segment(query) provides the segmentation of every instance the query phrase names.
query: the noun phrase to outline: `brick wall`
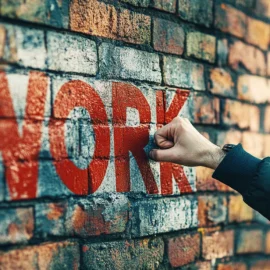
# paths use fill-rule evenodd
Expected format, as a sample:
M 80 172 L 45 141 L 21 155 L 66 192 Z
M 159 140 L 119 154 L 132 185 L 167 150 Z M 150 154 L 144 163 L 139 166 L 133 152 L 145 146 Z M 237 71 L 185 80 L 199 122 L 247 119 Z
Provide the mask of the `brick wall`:
M 153 145 L 153 135 L 157 128 L 169 122 L 177 115 L 187 116 L 202 134 L 217 144 L 241 142 L 246 150 L 259 157 L 270 155 L 270 53 L 270 0 L 69 0 L 0 0 L 0 7 L 0 221 L 0 269 L 180 269 L 257 270 L 270 269 L 270 226 L 265 219 L 242 202 L 242 197 L 233 190 L 211 178 L 212 171 L 203 167 L 191 168 L 149 161 L 146 154 Z

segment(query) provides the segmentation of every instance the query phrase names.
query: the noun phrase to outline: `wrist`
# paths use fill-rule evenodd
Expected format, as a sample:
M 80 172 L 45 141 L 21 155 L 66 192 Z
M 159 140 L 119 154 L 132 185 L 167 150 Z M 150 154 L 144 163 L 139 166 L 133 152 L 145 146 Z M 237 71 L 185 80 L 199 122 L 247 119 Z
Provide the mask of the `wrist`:
M 219 165 L 226 155 L 226 152 L 222 150 L 219 146 L 213 145 L 213 147 L 209 148 L 207 151 L 207 153 L 204 166 L 212 169 L 215 170 Z

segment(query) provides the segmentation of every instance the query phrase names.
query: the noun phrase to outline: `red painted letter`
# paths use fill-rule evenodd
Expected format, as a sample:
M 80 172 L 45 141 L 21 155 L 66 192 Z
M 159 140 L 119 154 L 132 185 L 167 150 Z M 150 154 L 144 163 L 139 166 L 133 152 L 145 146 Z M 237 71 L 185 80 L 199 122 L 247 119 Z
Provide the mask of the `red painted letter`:
M 118 192 L 125 192 L 130 191 L 130 174 L 129 151 L 132 153 L 139 167 L 148 193 L 153 194 L 159 193 L 154 177 L 147 159 L 147 156 L 143 148 L 148 144 L 149 138 L 149 124 L 151 120 L 151 116 L 149 104 L 139 89 L 129 84 L 114 82 L 112 91 L 113 95 L 113 112 L 114 134 L 114 147 L 116 159 L 115 158 L 116 181 L 116 188 Z M 136 127 L 126 127 L 126 111 L 128 107 L 134 108 L 138 110 L 140 117 L 140 125 Z
M 89 113 L 94 126 L 93 127 L 95 135 L 95 149 L 93 158 L 87 169 L 79 169 L 70 159 L 63 159 L 64 156 L 68 157 L 65 142 L 65 131 L 64 129 L 65 121 L 51 118 L 49 134 L 50 138 L 50 147 L 51 153 L 55 161 L 54 163 L 58 174 L 66 186 L 75 194 L 84 195 L 95 192 L 102 182 L 105 175 L 108 164 L 110 149 L 110 134 L 107 116 L 104 105 L 101 99 L 94 89 L 88 84 L 79 80 L 66 83 L 62 86 L 57 95 L 53 107 L 54 111 L 54 115 L 58 118 L 66 119 L 71 111 L 76 107 L 84 107 Z M 88 184 L 88 176 L 90 173 L 90 184 Z
M 45 103 L 47 92 L 48 80 L 44 73 L 36 72 L 30 72 L 29 79 L 27 96 L 25 114 L 23 124 L 23 129 L 22 136 L 20 136 L 11 97 L 9 91 L 7 78 L 4 72 L 0 72 L 0 77 L 0 139 L 0 149 L 2 152 L 3 160 L 5 167 L 5 173 L 11 199 L 14 200 L 35 198 L 37 192 L 38 164 L 37 160 L 40 149 L 41 143 L 42 122 L 44 115 Z
M 160 165 L 161 192 L 163 194 L 173 194 L 172 176 L 173 176 L 178 186 L 181 193 L 185 193 L 192 192 L 191 187 L 185 174 L 182 166 L 175 164 L 171 163 L 161 162 Z M 166 98 L 163 91 L 156 91 L 156 107 L 157 119 L 158 125 L 168 124 L 174 117 L 176 117 L 186 101 L 189 95 L 189 91 L 181 90 L 177 90 L 169 108 L 165 111 Z

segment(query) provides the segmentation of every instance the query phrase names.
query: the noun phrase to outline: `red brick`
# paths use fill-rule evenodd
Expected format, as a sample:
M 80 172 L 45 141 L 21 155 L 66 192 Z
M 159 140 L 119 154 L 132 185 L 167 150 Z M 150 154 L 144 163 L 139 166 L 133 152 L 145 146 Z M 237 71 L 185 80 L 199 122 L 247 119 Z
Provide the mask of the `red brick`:
M 167 245 L 168 251 L 167 249 L 169 261 L 172 267 L 179 267 L 194 261 L 199 257 L 200 251 L 200 238 L 199 234 L 195 234 L 193 235 L 187 235 L 171 238 L 168 241 L 168 247 Z
M 263 153 L 264 143 L 264 136 L 261 134 L 248 132 L 244 132 L 243 135 L 242 140 L 242 144 L 245 150 L 255 156 L 259 158 L 262 157 Z
M 266 254 L 270 254 L 270 231 L 268 230 L 266 234 L 265 245 L 265 252 Z
M 264 147 L 262 157 L 266 157 L 270 156 L 270 135 L 268 134 L 266 135 L 264 135 Z
M 178 9 L 179 15 L 182 19 L 207 26 L 211 26 L 213 19 L 213 0 L 203 0 L 205 1 L 197 0 L 188 1 L 184 0 L 178 0 Z
M 269 270 L 270 268 L 270 260 L 261 260 L 259 261 L 258 261 L 252 264 L 250 268 L 248 269 L 253 270 Z
M 211 98 L 207 96 L 204 96 L 194 95 L 193 99 L 194 109 L 194 123 L 214 124 L 218 124 L 220 120 L 219 114 L 220 110 L 220 102 L 218 98 Z
M 155 238 L 153 239 L 127 240 L 106 242 L 91 244 L 84 244 L 82 248 L 82 260 L 83 262 L 82 269 L 133 269 L 131 268 L 140 269 L 158 269 L 163 259 L 164 251 L 164 241 L 160 238 Z
M 257 253 L 262 252 L 264 247 L 263 244 L 263 232 L 260 230 L 240 230 L 237 234 L 236 249 L 236 253 L 240 254 L 251 253 Z
M 220 223 L 224 223 L 226 221 L 227 211 L 227 204 L 226 197 L 209 195 L 209 196 L 203 195 L 205 196 L 199 196 L 198 199 L 198 216 L 199 226 L 209 226 L 216 225 Z
M 84 237 L 96 235 L 117 233 L 125 231 L 128 220 L 128 203 L 126 198 L 121 195 L 114 198 L 103 198 L 90 200 L 82 199 L 78 201 L 74 200 L 68 207 L 66 219 L 66 231 L 68 235 L 74 235 Z
M 211 63 L 215 63 L 216 47 L 216 38 L 213 36 L 201 33 L 202 32 L 189 32 L 187 35 L 187 54 L 188 56 L 192 56 L 199 59 L 205 60 Z
M 157 9 L 170 12 L 171 13 L 175 13 L 176 11 L 176 4 L 177 0 L 155 0 L 154 2 L 153 0 L 152 6 Z
M 213 170 L 205 167 L 196 167 L 196 187 L 198 191 L 209 191 L 207 190 L 213 191 L 217 190 L 222 191 L 226 191 L 228 190 L 228 186 L 227 186 L 221 182 L 212 178 Z
M 241 262 L 233 262 L 229 263 L 219 263 L 217 266 L 217 270 L 246 270 L 248 269 L 246 264 Z
M 247 29 L 246 38 L 247 42 L 248 42 L 261 48 L 265 50 L 269 49 L 268 48 L 269 41 L 270 37 L 270 25 L 263 22 L 249 17 L 247 21 Z
M 268 80 L 262 77 L 251 75 L 240 75 L 238 79 L 237 85 L 238 95 L 238 99 L 245 100 L 257 103 L 262 103 L 269 102 L 270 100 L 270 85 Z
M 92 35 L 122 40 L 132 43 L 139 44 L 150 43 L 150 31 L 151 21 L 150 17 L 142 14 L 130 11 L 126 9 L 117 10 L 114 6 L 100 2 L 96 0 L 85 0 L 83 1 L 75 0 L 71 2 L 70 13 L 70 26 L 72 30 Z
M 252 46 L 247 45 L 244 43 L 240 41 L 236 41 L 230 45 L 229 54 L 229 65 L 234 69 L 238 71 L 242 64 L 248 71 L 249 71 L 254 74 L 262 75 L 266 75 L 266 62 L 265 57 L 262 51 Z
M 6 30 L 4 26 L 2 25 L 0 25 L 0 58 L 3 58 L 4 56 L 4 51 L 6 43 Z
M 253 217 L 253 211 L 243 200 L 242 196 L 241 195 L 238 195 L 234 196 L 230 196 L 229 199 L 228 212 L 229 210 L 229 221 L 232 222 L 237 222 L 252 221 Z
M 210 88 L 209 86 L 210 91 L 214 94 L 220 95 L 228 97 L 235 97 L 234 83 L 232 78 L 229 72 L 221 68 L 215 68 L 211 70 L 210 77 Z
M 229 143 L 232 144 L 236 144 L 241 143 L 242 139 L 242 134 L 241 132 L 237 130 L 231 129 L 231 130 L 224 132 L 219 132 L 217 136 L 217 145 L 222 146 L 225 144 Z
M 19 243 L 23 243 L 27 241 L 32 238 L 34 231 L 34 218 L 33 209 L 29 207 L 29 208 L 6 209 L 2 209 L 0 212 L 1 219 L 0 228 L 0 244 Z
M 269 75 L 270 77 L 270 52 L 268 52 L 267 55 L 267 75 Z
M 28 247 L 21 249 L 17 249 L 6 252 L 0 252 L 0 269 L 17 269 L 24 270 L 47 269 L 60 269 L 67 270 L 71 269 L 78 270 L 80 265 L 79 245 L 74 242 L 67 242 L 49 243 L 43 244 L 38 246 L 34 246 Z
M 248 129 L 252 131 L 259 131 L 260 125 L 260 111 L 259 107 L 247 104 L 232 100 L 231 100 L 226 99 L 223 103 L 223 107 L 222 118 L 224 124 L 237 126 L 242 129 Z
M 222 257 L 232 256 L 234 253 L 234 231 L 232 230 L 227 230 L 229 231 L 215 232 L 209 235 L 205 235 L 203 236 L 202 245 L 202 254 L 203 258 L 207 259 L 224 258 Z
M 264 121 L 263 126 L 265 132 L 270 133 L 270 106 L 266 106 L 264 113 L 264 119 L 263 117 Z
M 242 12 L 230 6 L 225 4 L 221 4 L 216 6 L 215 26 L 220 29 L 224 32 L 229 33 L 238 37 L 242 37 L 242 39 L 245 35 L 246 29 L 246 19 L 247 21 L 246 15 Z
M 154 21 L 153 39 L 154 47 L 155 50 L 165 52 L 181 55 L 183 52 L 184 48 L 185 34 L 183 28 L 177 24 L 172 22 L 157 18 L 155 18 Z
M 256 3 L 256 11 L 259 16 L 263 16 L 262 15 L 266 17 L 270 18 L 270 2 L 267 0 L 257 0 Z

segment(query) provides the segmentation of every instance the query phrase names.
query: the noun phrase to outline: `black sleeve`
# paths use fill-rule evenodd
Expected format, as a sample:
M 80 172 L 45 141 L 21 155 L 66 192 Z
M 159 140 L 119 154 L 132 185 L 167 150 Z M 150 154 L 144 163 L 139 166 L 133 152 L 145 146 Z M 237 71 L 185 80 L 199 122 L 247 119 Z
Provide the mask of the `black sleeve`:
M 270 220 L 270 156 L 262 160 L 254 157 L 248 153 L 243 149 L 241 144 L 239 144 L 228 153 L 214 172 L 212 177 L 228 185 L 239 192 L 243 196 L 243 200 L 251 207 L 259 212 L 269 220 Z

